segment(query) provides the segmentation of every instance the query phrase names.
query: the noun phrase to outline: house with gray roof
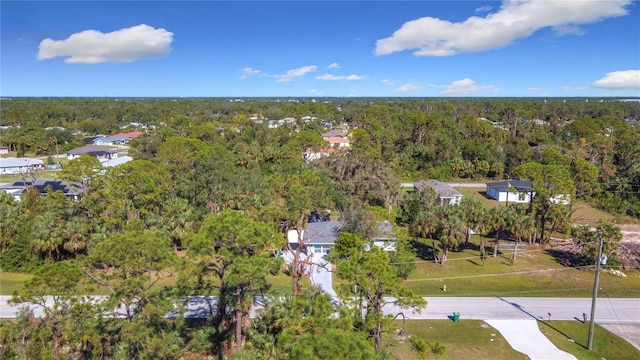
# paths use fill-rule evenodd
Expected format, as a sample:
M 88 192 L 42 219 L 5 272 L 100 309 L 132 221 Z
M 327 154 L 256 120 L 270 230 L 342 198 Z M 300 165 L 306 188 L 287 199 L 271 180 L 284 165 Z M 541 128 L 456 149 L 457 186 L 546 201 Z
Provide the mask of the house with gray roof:
M 0 158 L 0 174 L 16 174 L 25 173 L 31 171 L 44 170 L 44 164 L 43 160 L 38 159 L 34 158 L 18 157 L 9 157 L 5 158 Z
M 89 145 L 73 149 L 67 152 L 67 158 L 70 160 L 80 157 L 82 155 L 88 155 L 93 156 L 99 159 L 114 159 L 118 157 L 117 150 L 112 149 L 108 147 L 93 145 Z
M 75 200 L 80 200 L 83 190 L 81 184 L 75 183 L 69 183 L 65 181 L 52 179 L 42 178 L 44 179 L 36 179 L 20 180 L 1 186 L 0 189 L 12 196 L 17 201 L 21 201 L 22 195 L 26 193 L 29 188 L 32 188 L 39 192 L 43 196 L 50 192 L 61 191 L 67 198 Z
M 448 184 L 435 180 L 424 181 L 412 183 L 416 191 L 424 191 L 425 187 L 430 187 L 434 189 L 437 197 L 438 204 L 443 205 L 459 205 L 463 195 Z
M 94 145 L 107 146 L 113 146 L 122 145 L 128 143 L 131 139 L 132 138 L 122 135 L 111 135 L 113 136 L 108 136 L 96 138 L 93 142 Z
M 338 235 L 342 228 L 344 223 L 341 221 L 326 221 L 322 222 L 312 222 L 308 223 L 305 229 L 301 232 L 302 240 L 305 245 L 305 253 L 312 254 L 326 255 L 334 245 Z M 396 237 L 391 223 L 385 222 L 379 224 L 376 229 L 376 235 L 372 242 L 367 248 L 371 248 L 371 246 L 376 246 L 381 248 L 386 251 L 396 251 Z M 296 230 L 289 230 L 288 234 L 288 240 L 294 250 L 296 250 L 298 245 L 298 234 Z

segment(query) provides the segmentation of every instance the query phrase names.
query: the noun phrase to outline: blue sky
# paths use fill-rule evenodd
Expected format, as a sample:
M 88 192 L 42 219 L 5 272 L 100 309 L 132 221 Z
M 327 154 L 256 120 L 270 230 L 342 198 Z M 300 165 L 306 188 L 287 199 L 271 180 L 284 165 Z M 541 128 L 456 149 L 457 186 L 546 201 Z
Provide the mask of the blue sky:
M 580 1 L 571 0 L 455 1 L 192 1 L 91 2 L 85 1 L 0 1 L 0 96 L 266 97 L 275 96 L 314 97 L 356 97 L 525 96 L 563 97 L 576 96 L 640 96 L 640 4 L 630 0 Z

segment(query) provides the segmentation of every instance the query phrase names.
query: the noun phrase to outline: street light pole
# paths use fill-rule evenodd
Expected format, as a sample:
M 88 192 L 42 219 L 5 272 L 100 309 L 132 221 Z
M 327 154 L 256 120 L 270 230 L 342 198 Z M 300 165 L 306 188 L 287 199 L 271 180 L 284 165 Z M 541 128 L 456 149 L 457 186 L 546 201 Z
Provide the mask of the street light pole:
M 603 244 L 603 240 L 602 233 L 600 233 L 598 253 L 596 261 L 596 271 L 592 299 L 591 311 L 590 324 L 588 338 L 588 350 L 592 350 L 593 341 L 593 337 L 595 322 L 595 314 L 596 302 L 599 285 L 599 277 L 600 273 Z

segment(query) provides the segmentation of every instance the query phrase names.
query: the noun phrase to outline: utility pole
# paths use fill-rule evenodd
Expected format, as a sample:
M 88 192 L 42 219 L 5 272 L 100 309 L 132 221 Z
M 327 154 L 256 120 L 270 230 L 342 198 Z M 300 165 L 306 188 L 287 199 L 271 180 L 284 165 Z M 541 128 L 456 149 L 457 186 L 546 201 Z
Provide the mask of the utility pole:
M 593 341 L 593 337 L 595 322 L 595 314 L 596 302 L 599 285 L 599 279 L 601 264 L 603 261 L 602 257 L 603 241 L 602 232 L 599 235 L 599 244 L 598 253 L 596 261 L 596 271 L 592 298 L 591 313 L 590 324 L 588 338 L 588 350 L 592 350 Z

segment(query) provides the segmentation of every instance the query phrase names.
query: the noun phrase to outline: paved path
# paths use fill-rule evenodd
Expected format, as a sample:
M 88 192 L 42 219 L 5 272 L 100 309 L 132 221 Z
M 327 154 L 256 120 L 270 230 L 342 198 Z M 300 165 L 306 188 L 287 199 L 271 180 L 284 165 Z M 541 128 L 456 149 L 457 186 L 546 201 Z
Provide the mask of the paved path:
M 324 292 L 330 295 L 333 300 L 337 301 L 337 295 L 332 286 L 332 264 L 324 258 L 322 254 L 315 254 L 313 253 L 309 255 L 312 263 L 310 272 L 312 284 L 319 287 Z M 283 255 L 286 262 L 291 263 L 293 260 L 293 255 L 286 250 Z M 307 255 L 301 253 L 300 255 L 302 259 L 306 259 Z
M 540 331 L 536 320 L 486 320 L 484 321 L 500 332 L 513 349 L 526 355 L 532 360 L 577 360 L 575 356 L 560 350 Z

